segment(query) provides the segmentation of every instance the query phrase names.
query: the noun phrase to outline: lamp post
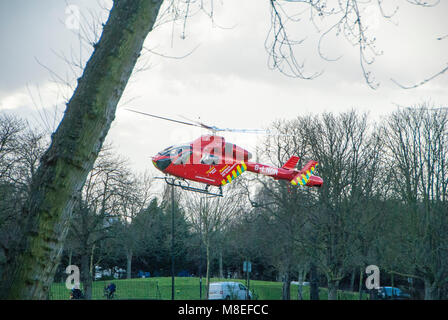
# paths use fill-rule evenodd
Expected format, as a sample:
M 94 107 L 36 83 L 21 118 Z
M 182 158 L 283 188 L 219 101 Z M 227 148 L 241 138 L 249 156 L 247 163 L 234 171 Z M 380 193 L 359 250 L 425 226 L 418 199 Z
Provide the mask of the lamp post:
M 200 250 L 199 255 L 200 255 L 199 274 L 199 297 L 201 301 L 202 299 L 202 200 L 203 198 L 201 196 L 200 201 L 199 223 L 200 241 Z
M 172 188 L 171 193 L 172 205 L 171 234 L 171 273 L 172 281 L 171 300 L 174 300 L 175 296 L 175 287 L 174 268 L 174 185 L 170 188 Z

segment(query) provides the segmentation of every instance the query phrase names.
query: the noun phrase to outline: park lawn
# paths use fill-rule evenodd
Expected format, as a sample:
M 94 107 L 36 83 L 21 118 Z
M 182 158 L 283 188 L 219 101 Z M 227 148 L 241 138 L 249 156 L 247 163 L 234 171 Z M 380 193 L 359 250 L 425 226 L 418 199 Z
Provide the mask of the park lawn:
M 104 292 L 104 286 L 110 282 L 114 282 L 117 288 L 116 299 L 154 299 L 171 300 L 171 277 L 157 277 L 153 278 L 141 278 L 103 281 L 94 281 L 92 291 L 92 299 L 105 299 Z M 250 288 L 256 300 L 280 300 L 282 295 L 282 283 L 269 281 L 250 280 Z M 199 290 L 199 278 L 193 277 L 175 277 L 175 300 L 199 300 L 200 295 Z M 54 283 L 51 289 L 50 299 L 57 300 L 64 300 L 69 299 L 69 290 L 65 287 L 65 283 Z M 339 291 L 338 294 L 340 300 L 358 300 L 359 294 L 354 292 Z M 297 300 L 298 294 L 298 285 L 291 285 L 291 300 Z M 328 293 L 326 288 L 319 288 L 319 296 L 321 300 L 327 300 Z M 309 300 L 309 286 L 302 286 L 302 295 L 304 300 Z M 235 279 L 224 279 L 212 278 L 210 282 L 225 281 L 237 281 L 245 284 L 245 280 Z M 205 279 L 203 277 L 202 282 L 202 299 L 205 299 L 206 293 Z

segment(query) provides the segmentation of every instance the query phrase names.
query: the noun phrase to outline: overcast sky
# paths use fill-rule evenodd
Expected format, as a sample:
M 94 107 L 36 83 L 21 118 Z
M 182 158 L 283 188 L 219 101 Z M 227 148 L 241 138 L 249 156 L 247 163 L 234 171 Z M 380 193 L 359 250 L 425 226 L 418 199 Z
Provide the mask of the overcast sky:
M 290 78 L 268 68 L 268 58 L 264 44 L 270 25 L 269 0 L 224 0 L 214 2 L 214 19 L 199 14 L 186 21 L 185 39 L 181 39 L 183 21 L 159 27 L 148 36 L 145 46 L 165 55 L 178 57 L 188 54 L 184 59 L 165 58 L 147 53 L 142 56 L 139 66 L 146 64 L 149 68 L 134 75 L 127 87 L 108 138 L 122 155 L 128 157 L 133 168 L 140 171 L 147 169 L 156 174 L 149 158 L 166 146 L 191 140 L 206 132 L 137 115 L 123 109 L 127 107 L 160 115 L 178 118 L 182 116 L 221 127 L 252 128 L 264 128 L 277 118 L 291 119 L 301 114 L 329 111 L 338 112 L 354 108 L 369 112 L 375 118 L 392 111 L 396 105 L 410 106 L 425 101 L 431 101 L 438 105 L 448 105 L 448 75 L 443 75 L 417 89 L 405 90 L 398 87 L 390 79 L 395 79 L 406 85 L 414 84 L 434 74 L 448 64 L 448 37 L 441 40 L 436 39 L 448 35 L 448 1 L 443 1 L 435 8 L 422 8 L 411 5 L 405 0 L 387 1 L 391 12 L 399 4 L 399 10 L 391 23 L 382 19 L 376 7 L 366 9 L 377 39 L 377 46 L 384 51 L 371 68 L 381 85 L 376 91 L 369 88 L 362 75 L 357 48 L 350 45 L 342 38 L 330 37 L 323 45 L 324 52 L 331 57 L 342 56 L 338 62 L 323 61 L 317 54 L 317 32 L 305 18 L 296 28 L 297 35 L 307 39 L 296 53 L 300 61 L 305 58 L 305 70 L 310 73 L 324 71 L 323 75 L 311 81 Z M 58 105 L 58 116 L 64 109 L 64 99 L 70 97 L 71 91 L 53 83 L 51 74 L 42 64 L 63 78 L 73 78 L 70 69 L 57 55 L 89 57 L 90 51 L 86 49 L 80 51 L 78 36 L 67 27 L 67 5 L 76 5 L 82 16 L 88 19 L 93 15 L 107 18 L 107 14 L 95 1 L 27 0 L 0 1 L 0 27 L 2 46 L 0 53 L 0 111 L 21 116 L 35 122 L 43 122 L 36 109 L 52 110 L 54 105 Z M 225 134 L 227 140 L 253 151 L 257 138 L 251 135 Z

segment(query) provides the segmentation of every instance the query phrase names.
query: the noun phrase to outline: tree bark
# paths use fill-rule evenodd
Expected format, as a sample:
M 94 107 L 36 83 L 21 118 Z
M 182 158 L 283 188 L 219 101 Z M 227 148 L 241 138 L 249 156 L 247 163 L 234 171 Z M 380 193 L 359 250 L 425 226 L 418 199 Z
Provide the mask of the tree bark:
M 219 276 L 222 280 L 224 278 L 223 265 L 223 258 L 222 249 L 220 249 L 219 256 Z
M 353 268 L 353 270 L 351 276 L 350 287 L 350 291 L 353 292 L 354 290 L 355 277 L 357 270 L 357 268 Z
M 94 267 L 94 258 L 95 244 L 93 244 L 91 249 L 90 262 L 89 268 L 90 272 L 90 273 L 92 276 L 92 278 L 95 272 Z
M 92 276 L 90 272 L 90 256 L 88 250 L 84 249 L 81 258 L 81 281 L 83 285 L 83 289 L 84 297 L 86 300 L 90 300 L 92 296 Z
M 433 283 L 428 279 L 424 279 L 425 296 L 424 299 L 427 300 L 438 300 L 437 292 L 435 284 Z
M 318 278 L 316 265 L 313 262 L 310 267 L 310 300 L 319 300 L 319 283 Z
M 360 267 L 360 273 L 359 277 L 360 275 L 359 284 L 359 300 L 362 300 L 363 292 L 363 269 L 364 268 Z
M 290 298 L 290 276 L 289 271 L 286 271 L 283 276 L 282 295 L 282 299 L 285 300 L 290 300 L 291 296 Z
M 2 275 L 0 286 L 0 298 L 15 299 L 46 299 L 48 295 L 61 255 L 74 203 L 74 194 L 82 188 L 88 173 L 91 170 L 114 118 L 116 108 L 138 58 L 147 34 L 151 31 L 163 0 L 122 0 L 115 1 L 99 42 L 94 46 L 95 50 L 87 63 L 82 77 L 78 79 L 78 85 L 67 106 L 64 117 L 52 137 L 52 143 L 41 159 L 41 164 L 33 178 L 29 199 L 23 210 L 24 218 L 21 222 L 21 239 L 16 246 L 8 252 L 8 263 Z
M 132 261 L 133 253 L 132 255 L 132 250 L 129 250 L 127 253 L 126 257 L 127 259 L 127 279 L 131 279 L 132 273 L 131 274 Z
M 298 300 L 303 300 L 302 290 L 303 288 L 303 282 L 304 278 L 303 276 L 303 272 L 299 267 L 298 278 L 298 297 L 297 295 Z
M 338 285 L 339 281 L 335 280 L 329 280 L 328 283 L 328 300 L 336 300 L 338 299 L 337 294 Z

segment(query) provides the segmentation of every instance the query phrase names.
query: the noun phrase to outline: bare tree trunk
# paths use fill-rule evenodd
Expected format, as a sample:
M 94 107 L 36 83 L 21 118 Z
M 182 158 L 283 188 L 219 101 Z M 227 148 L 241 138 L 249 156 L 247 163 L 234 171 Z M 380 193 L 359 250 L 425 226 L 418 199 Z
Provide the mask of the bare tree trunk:
M 128 250 L 127 253 L 126 258 L 127 256 L 127 279 L 131 279 L 132 274 L 131 271 L 132 263 L 132 259 L 133 255 L 132 250 Z
M 338 298 L 337 294 L 338 286 L 339 281 L 335 280 L 329 280 L 328 283 L 328 300 L 337 300 Z
M 86 300 L 90 300 L 92 296 L 92 276 L 90 272 L 89 264 L 89 254 L 87 250 L 83 250 L 83 252 L 81 258 L 81 281 L 83 285 L 83 290 L 84 296 Z
M 94 273 L 94 256 L 95 244 L 92 245 L 92 246 L 90 258 L 90 273 L 93 277 Z
M 89 255 L 85 254 L 83 254 L 81 258 L 81 281 L 83 285 L 83 289 L 84 297 L 86 300 L 90 300 L 92 297 L 92 279 L 89 268 Z
M 223 265 L 223 260 L 222 249 L 220 249 L 219 256 L 219 276 L 222 280 L 224 278 Z
M 300 267 L 299 269 L 298 276 L 298 300 L 303 300 L 303 294 L 302 294 L 304 275 L 304 269 L 303 271 Z
M 285 300 L 289 300 L 291 299 L 290 294 L 290 275 L 289 271 L 286 271 L 283 276 L 282 281 L 283 279 L 282 292 L 282 299 Z
M 364 274 L 363 269 L 364 268 L 360 267 L 360 272 L 359 289 L 359 300 L 362 300 L 363 290 L 363 276 Z
M 355 277 L 357 269 L 355 268 L 354 267 L 351 275 L 350 290 L 352 293 L 354 290 Z
M 75 91 L 67 106 L 64 117 L 52 137 L 52 143 L 42 158 L 41 163 L 32 181 L 30 196 L 23 210 L 24 219 L 21 223 L 21 240 L 8 254 L 8 262 L 2 274 L 0 286 L 0 298 L 17 299 L 47 299 L 60 258 L 74 202 L 74 194 L 82 188 L 88 173 L 92 168 L 115 115 L 115 110 L 138 58 L 147 34 L 151 31 L 163 0 L 124 0 L 115 1 L 107 22 L 104 26 L 102 35 L 87 65 Z
M 313 263 L 311 263 L 310 270 L 310 300 L 319 300 L 319 284 L 317 270 L 316 265 Z
M 437 292 L 436 288 L 435 283 L 433 283 L 428 279 L 424 279 L 425 295 L 424 299 L 427 300 L 438 300 Z

